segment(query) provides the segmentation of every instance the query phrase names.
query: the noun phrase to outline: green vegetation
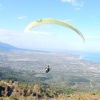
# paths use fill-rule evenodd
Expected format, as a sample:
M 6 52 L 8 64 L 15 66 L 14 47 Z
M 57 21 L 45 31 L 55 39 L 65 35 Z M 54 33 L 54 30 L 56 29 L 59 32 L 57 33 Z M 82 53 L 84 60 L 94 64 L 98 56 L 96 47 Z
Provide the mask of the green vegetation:
M 48 87 L 41 86 L 37 84 L 36 84 L 32 86 L 24 84 L 19 84 L 18 82 L 10 80 L 8 81 L 1 80 L 3 81 L 0 81 L 0 100 L 99 100 L 100 98 L 100 92 L 97 91 L 93 92 L 76 92 L 70 88 L 67 89 L 58 87 L 52 87 L 48 86 Z
M 39 98 L 45 100 L 62 100 L 63 97 L 63 100 L 69 99 L 70 100 L 90 100 L 99 99 L 100 92 L 100 82 L 99 77 L 100 79 L 99 73 L 100 67 L 100 63 L 96 63 L 87 61 L 80 59 L 79 60 L 79 56 L 67 54 L 48 53 L 42 52 L 24 51 L 18 50 L 14 51 L 4 52 L 0 52 L 0 81 L 1 79 L 0 86 L 0 97 L 1 95 L 0 100 L 38 100 Z M 45 64 L 50 65 L 51 69 L 50 73 L 45 73 Z M 87 99 L 88 97 L 92 99 Z

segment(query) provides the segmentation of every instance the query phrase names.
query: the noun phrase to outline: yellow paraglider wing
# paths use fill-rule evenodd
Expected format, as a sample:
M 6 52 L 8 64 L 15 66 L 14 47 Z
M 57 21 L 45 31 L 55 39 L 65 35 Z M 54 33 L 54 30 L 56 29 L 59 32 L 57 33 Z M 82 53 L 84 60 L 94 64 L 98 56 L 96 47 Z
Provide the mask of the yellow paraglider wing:
M 39 25 L 44 24 L 56 24 L 64 26 L 73 30 L 78 33 L 83 40 L 84 41 L 85 41 L 84 37 L 80 31 L 76 28 L 70 24 L 66 22 L 59 20 L 51 18 L 43 18 L 45 19 L 41 19 L 33 22 L 27 26 L 24 32 L 26 32 L 32 28 Z

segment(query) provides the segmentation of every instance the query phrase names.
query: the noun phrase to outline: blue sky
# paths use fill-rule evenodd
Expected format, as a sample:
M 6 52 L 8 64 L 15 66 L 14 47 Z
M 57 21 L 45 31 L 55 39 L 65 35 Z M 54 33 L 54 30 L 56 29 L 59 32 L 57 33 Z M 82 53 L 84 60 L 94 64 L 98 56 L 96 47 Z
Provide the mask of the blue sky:
M 30 49 L 41 50 L 60 50 L 65 51 L 70 50 L 98 52 L 100 51 L 100 1 L 98 0 L 8 0 L 0 0 L 0 41 L 6 43 L 8 43 L 12 45 L 17 47 Z M 85 38 L 85 43 L 83 43 L 82 39 L 75 32 L 70 29 L 61 26 L 48 24 L 47 25 L 43 25 L 36 27 L 30 31 L 26 33 L 24 33 L 24 29 L 25 29 L 27 25 L 34 21 L 43 18 L 54 18 L 60 20 L 65 21 L 71 24 L 77 28 L 81 31 Z

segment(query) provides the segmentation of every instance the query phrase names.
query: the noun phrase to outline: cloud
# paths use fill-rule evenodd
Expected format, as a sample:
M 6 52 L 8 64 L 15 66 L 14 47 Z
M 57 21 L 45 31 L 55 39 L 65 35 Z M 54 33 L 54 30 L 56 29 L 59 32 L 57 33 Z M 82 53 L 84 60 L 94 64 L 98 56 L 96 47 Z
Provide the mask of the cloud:
M 88 38 L 100 38 L 100 35 L 92 35 L 90 36 L 85 36 Z
M 18 19 L 23 19 L 27 18 L 27 16 L 19 16 Z
M 47 32 L 35 31 L 28 31 L 27 34 L 28 36 L 30 34 L 31 37 L 32 35 L 35 36 L 41 36 L 39 37 L 44 36 L 51 36 L 53 34 L 51 32 Z M 28 33 L 29 33 L 29 34 L 28 35 Z
M 72 0 L 62 0 L 63 2 L 67 2 L 73 4 L 71 5 L 76 6 L 80 4 L 76 2 L 78 1 Z
M 14 37 L 18 36 L 19 36 L 19 37 L 23 35 L 23 32 L 19 31 L 12 30 L 8 29 L 2 29 L 1 27 L 0 32 L 0 38 L 3 37 L 11 37 L 16 36 Z
M 5 29 L 0 28 L 0 35 L 3 34 L 9 33 L 7 32 L 11 30 Z
M 77 8 L 75 9 L 78 10 L 82 7 L 83 7 L 84 3 L 83 1 L 79 2 L 78 2 L 75 0 L 62 0 L 62 2 L 65 2 L 70 3 Z

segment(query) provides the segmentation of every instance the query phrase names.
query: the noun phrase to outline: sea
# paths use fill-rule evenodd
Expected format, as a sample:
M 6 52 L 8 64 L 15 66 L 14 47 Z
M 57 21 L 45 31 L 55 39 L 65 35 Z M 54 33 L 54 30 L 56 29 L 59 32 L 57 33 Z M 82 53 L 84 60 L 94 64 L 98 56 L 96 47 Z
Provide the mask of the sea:
M 54 51 L 58 53 L 72 54 L 79 56 L 81 59 L 90 61 L 95 62 L 96 62 L 100 63 L 100 52 L 86 51 L 74 51 L 68 50 L 70 51 L 62 50 L 64 51 L 61 50 L 59 51 Z
M 100 64 L 100 52 L 75 52 L 72 54 L 80 55 L 80 56 L 82 59 L 94 62 L 99 62 Z

